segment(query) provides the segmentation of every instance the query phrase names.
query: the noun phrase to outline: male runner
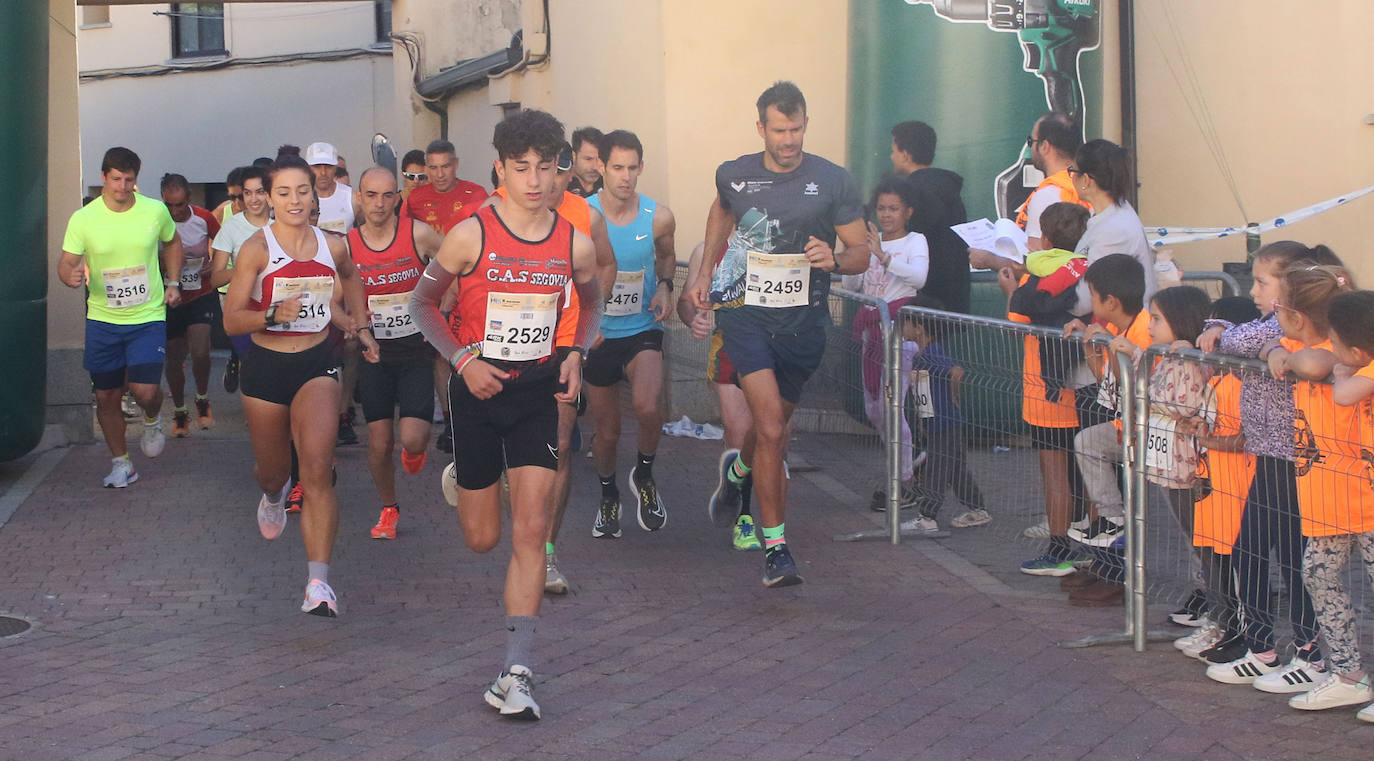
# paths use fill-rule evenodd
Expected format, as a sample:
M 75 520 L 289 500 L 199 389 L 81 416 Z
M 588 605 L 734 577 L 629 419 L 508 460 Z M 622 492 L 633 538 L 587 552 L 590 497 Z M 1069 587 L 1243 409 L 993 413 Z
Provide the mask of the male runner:
M 159 414 L 163 399 L 161 386 L 166 336 L 166 307 L 180 304 L 180 280 L 183 254 L 176 226 L 163 203 L 134 192 L 141 161 L 135 152 L 122 147 L 109 148 L 102 159 L 102 194 L 71 215 L 64 238 L 57 272 L 62 282 L 73 289 L 89 285 L 83 367 L 90 373 L 95 392 L 98 420 L 113 460 L 112 472 L 102 480 L 106 488 L 124 488 L 139 478 L 127 451 L 121 399 L 126 381 L 145 417 L 141 449 L 147 457 L 158 457 L 166 444 Z
M 741 450 L 722 454 L 719 483 L 708 507 L 715 525 L 726 525 L 739 514 L 741 484 L 753 472 L 753 494 L 758 505 L 765 550 L 765 586 L 795 585 L 802 581 L 785 540 L 784 428 L 801 396 L 802 386 L 820 364 L 830 319 L 827 304 L 830 273 L 858 274 L 867 268 L 869 254 L 862 205 L 854 180 L 846 170 L 823 158 L 801 150 L 808 122 L 804 97 L 795 84 L 781 80 L 763 92 L 757 102 L 757 129 L 765 150 L 723 163 L 716 171 L 717 198 L 708 211 L 703 266 L 690 289 L 698 309 L 717 305 L 717 324 L 755 423 Z M 842 253 L 833 249 L 837 237 L 846 244 Z
M 257 231 L 272 221 L 268 202 L 268 177 L 266 169 L 254 165 L 242 168 L 240 177 L 243 209 L 224 222 L 212 242 L 213 270 L 211 275 L 212 285 L 218 289 L 222 305 L 227 293 L 235 258 L 242 245 Z M 223 381 L 225 391 L 232 394 L 238 390 L 240 366 L 243 356 L 251 346 L 251 340 L 246 336 L 230 336 L 231 356 L 226 365 Z
M 565 144 L 558 156 L 553 190 L 547 205 L 593 241 L 596 252 L 597 279 L 603 286 L 602 300 L 610 296 L 609 286 L 615 281 L 616 263 L 603 216 L 584 199 L 568 191 L 570 182 L 574 177 L 574 161 L 571 148 Z M 566 594 L 570 588 L 568 580 L 558 567 L 555 547 L 570 494 L 573 432 L 578 416 L 578 402 L 558 404 L 558 446 L 560 451 L 569 453 L 568 457 L 560 457 L 554 484 L 554 510 L 546 543 L 546 570 L 545 593 L 559 595 Z M 557 349 L 573 346 L 576 319 L 564 319 L 560 323 L 555 342 Z M 569 287 L 567 310 L 575 314 L 579 306 L 576 290 Z M 499 177 L 497 187 L 482 205 L 487 206 L 506 195 L 505 189 L 499 185 Z
M 358 392 L 368 430 L 368 466 L 382 502 L 381 514 L 370 535 L 377 539 L 396 539 L 399 510 L 395 491 L 393 418 L 399 406 L 400 419 L 397 428 L 402 447 L 401 462 L 406 473 L 419 474 L 425 463 L 434 405 L 433 382 L 434 350 L 424 339 L 408 311 L 410 294 L 443 240 L 439 233 L 416 219 L 399 222 L 395 211 L 398 192 L 395 176 L 386 168 L 375 166 L 361 174 L 357 191 L 364 222 L 348 234 L 349 251 L 362 280 L 371 317 L 372 332 L 380 347 L 380 362 L 359 365 Z
M 402 209 L 401 218 L 415 218 L 429 225 L 443 236 L 457 224 L 472 215 L 488 195 L 481 185 L 457 178 L 458 163 L 455 146 L 447 140 L 434 140 L 425 149 L 425 172 L 429 184 L 414 188 Z M 448 386 L 450 367 L 443 357 L 436 357 L 433 371 L 435 391 L 439 396 L 444 418 L 444 427 L 436 441 L 436 447 L 445 452 L 452 452 L 452 430 L 448 402 Z M 447 313 L 451 303 L 440 304 L 443 312 Z
M 574 156 L 574 174 L 568 190 L 578 196 L 586 198 L 594 195 L 603 188 L 600 151 L 600 144 L 604 134 L 594 127 L 587 126 L 575 130 L 571 137 L 571 145 Z
M 512 550 L 505 587 L 508 640 L 504 670 L 484 695 L 487 702 L 509 718 L 539 719 L 541 710 L 533 698 L 531 647 L 544 585 L 543 547 L 548 527 L 550 499 L 557 462 L 557 405 L 575 400 L 581 384 L 581 363 L 586 339 L 596 333 L 600 317 L 600 291 L 596 280 L 594 243 L 546 206 L 555 176 L 555 159 L 563 140 L 563 126 L 547 113 L 526 109 L 496 124 L 493 143 L 498 155 L 497 170 L 509 195 L 453 228 L 413 293 L 410 311 L 428 341 L 452 363 L 456 377 L 449 386 L 453 419 L 458 512 L 467 545 L 479 553 L 491 550 L 501 539 L 500 479 L 504 469 L 509 481 L 512 524 Z M 581 306 L 573 346 L 565 353 L 555 349 L 554 336 L 569 280 L 575 282 Z M 457 338 L 439 313 L 439 302 L 457 278 Z
M 214 423 L 208 395 L 210 368 L 211 326 L 222 320 L 218 295 L 211 284 L 212 262 L 210 255 L 210 241 L 220 231 L 220 224 L 209 211 L 189 203 L 190 185 L 181 174 L 166 174 L 161 180 L 161 193 L 163 201 L 176 224 L 183 252 L 180 282 L 181 304 L 166 311 L 166 378 L 174 405 L 173 432 L 174 437 L 189 437 L 190 417 L 185 401 L 185 383 L 184 362 L 189 352 L 196 389 L 195 402 L 200 429 L 210 429 Z
M 617 129 L 604 136 L 599 147 L 605 185 L 588 203 L 603 214 L 617 266 L 612 295 L 605 304 L 600 339 L 590 350 L 584 370 L 584 387 L 595 423 L 593 450 L 603 496 L 592 528 L 593 537 L 619 537 L 620 496 L 615 480 L 616 458 L 621 425 L 619 381 L 628 379 L 638 426 L 637 460 L 626 483 L 637 499 L 636 520 L 646 532 L 661 529 L 666 523 L 666 509 L 651 472 L 664 422 L 659 402 L 663 384 L 663 321 L 669 314 L 676 260 L 674 248 L 675 220 L 670 209 L 637 192 L 637 182 L 643 169 L 642 144 L 635 134 Z
M 227 197 L 213 212 L 213 216 L 220 225 L 224 224 L 229 218 L 243 210 L 242 180 L 245 167 L 234 167 L 228 174 L 225 181 Z

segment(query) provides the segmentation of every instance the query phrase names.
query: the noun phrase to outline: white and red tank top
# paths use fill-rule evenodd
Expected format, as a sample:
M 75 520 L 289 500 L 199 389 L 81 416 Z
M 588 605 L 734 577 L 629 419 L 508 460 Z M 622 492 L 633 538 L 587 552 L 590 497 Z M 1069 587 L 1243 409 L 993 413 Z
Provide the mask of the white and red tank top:
M 483 207 L 474 215 L 482 230 L 481 256 L 472 271 L 461 276 L 458 299 L 454 309 L 458 342 L 463 345 L 480 345 L 482 358 L 516 375 L 540 365 L 553 366 L 556 324 L 567 300 L 565 288 L 572 279 L 572 243 L 575 229 L 566 219 L 556 214 L 550 232 L 540 241 L 526 241 L 512 233 L 492 207 Z
M 324 234 L 319 228 L 311 228 L 315 236 L 317 251 L 311 260 L 296 260 L 286 253 L 274 235 L 270 224 L 262 228 L 268 249 L 268 264 L 256 277 L 250 297 L 249 309 L 265 311 L 268 305 L 280 302 L 292 295 L 301 294 L 302 304 L 299 314 L 288 322 L 282 322 L 291 316 L 277 314 L 278 324 L 264 329 L 270 333 L 281 335 L 311 335 L 328 330 L 331 318 L 331 304 L 337 269 Z
M 183 259 L 180 277 L 180 288 L 182 303 L 188 303 L 212 292 L 208 276 L 202 276 L 209 262 L 211 241 L 218 232 L 220 225 L 210 212 L 197 206 L 190 206 L 191 213 L 185 222 L 176 222 L 178 234 L 182 243 Z
M 415 249 L 413 219 L 399 219 L 394 239 L 384 249 L 375 250 L 368 246 L 361 233 L 361 227 L 349 231 L 347 239 L 352 259 L 362 279 L 369 309 L 373 335 L 379 342 L 385 360 L 401 351 L 423 350 L 426 344 L 409 311 L 409 299 L 426 266 Z

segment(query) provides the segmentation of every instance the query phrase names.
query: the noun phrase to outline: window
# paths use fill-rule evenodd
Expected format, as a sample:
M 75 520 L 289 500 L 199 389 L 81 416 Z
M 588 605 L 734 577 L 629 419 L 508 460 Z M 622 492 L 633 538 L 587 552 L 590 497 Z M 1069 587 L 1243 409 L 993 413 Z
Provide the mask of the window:
M 375 12 L 376 42 L 380 44 L 391 44 L 390 36 L 392 29 L 392 18 L 393 0 L 375 0 L 374 4 Z
M 224 37 L 224 12 L 222 3 L 172 3 L 170 13 L 172 24 L 172 50 L 174 58 L 222 55 L 227 55 Z
M 110 26 L 110 15 L 108 6 L 84 6 L 80 8 L 81 14 L 80 29 L 107 27 Z

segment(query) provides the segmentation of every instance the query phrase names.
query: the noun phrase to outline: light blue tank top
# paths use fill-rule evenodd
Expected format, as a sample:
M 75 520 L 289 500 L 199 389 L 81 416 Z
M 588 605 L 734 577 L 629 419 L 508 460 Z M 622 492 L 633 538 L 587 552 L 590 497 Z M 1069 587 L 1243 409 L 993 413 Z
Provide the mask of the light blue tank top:
M 650 302 L 658 288 L 655 266 L 655 249 L 653 235 L 653 218 L 656 207 L 656 202 L 640 193 L 638 214 L 627 226 L 616 226 L 606 219 L 606 229 L 617 263 L 617 283 L 610 300 L 606 301 L 601 330 L 607 339 L 622 338 L 649 330 L 663 330 L 663 324 L 655 321 L 650 310 Z M 598 194 L 588 198 L 588 203 L 604 216 Z

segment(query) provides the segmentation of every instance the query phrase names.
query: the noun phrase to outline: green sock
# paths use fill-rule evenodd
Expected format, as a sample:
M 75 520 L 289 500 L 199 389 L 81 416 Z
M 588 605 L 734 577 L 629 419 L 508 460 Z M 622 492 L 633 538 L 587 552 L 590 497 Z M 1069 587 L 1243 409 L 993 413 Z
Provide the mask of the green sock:
M 751 471 L 751 467 L 744 464 L 741 458 L 737 456 L 727 474 L 728 479 L 733 483 L 738 484 L 743 482 L 748 476 Z
M 546 555 L 551 555 L 555 553 L 555 545 L 551 542 L 546 542 Z
M 785 523 L 773 527 L 763 526 L 761 529 L 764 540 L 765 549 L 771 549 L 776 546 L 785 544 L 785 539 L 784 535 L 785 529 Z

